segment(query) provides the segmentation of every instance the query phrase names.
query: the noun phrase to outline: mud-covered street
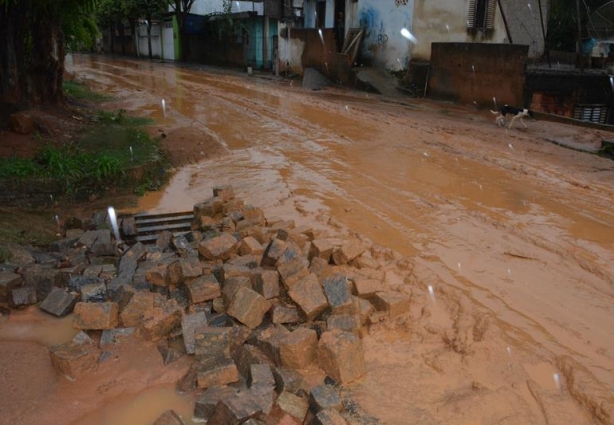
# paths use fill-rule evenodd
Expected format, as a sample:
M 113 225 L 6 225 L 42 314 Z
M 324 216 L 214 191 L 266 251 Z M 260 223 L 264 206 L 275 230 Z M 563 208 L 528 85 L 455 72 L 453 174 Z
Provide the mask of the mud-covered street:
M 387 286 L 412 292 L 412 311 L 409 319 L 373 325 L 364 340 L 368 372 L 350 387 L 363 410 L 385 424 L 459 424 L 614 423 L 614 332 L 610 329 L 614 316 L 614 211 L 614 162 L 576 149 L 594 150 L 612 134 L 545 121 L 527 121 L 527 131 L 518 123 L 511 131 L 496 126 L 486 104 L 482 108 L 406 98 L 386 99 L 375 95 L 341 89 L 305 90 L 296 82 L 266 75 L 249 77 L 237 72 L 94 56 L 78 56 L 66 65 L 68 71 L 97 90 L 113 95 L 112 107 L 156 119 L 155 131 L 164 132 L 179 151 L 191 151 L 191 164 L 179 169 L 165 191 L 147 195 L 138 209 L 155 212 L 188 210 L 208 196 L 215 185 L 230 184 L 244 201 L 261 208 L 268 214 L 315 225 L 347 228 L 396 253 L 404 267 L 385 269 Z

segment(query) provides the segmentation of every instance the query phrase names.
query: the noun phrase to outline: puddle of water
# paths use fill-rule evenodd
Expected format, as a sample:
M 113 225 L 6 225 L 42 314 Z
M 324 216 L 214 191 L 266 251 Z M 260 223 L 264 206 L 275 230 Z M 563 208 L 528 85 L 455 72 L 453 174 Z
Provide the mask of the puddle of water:
M 25 341 L 37 342 L 47 347 L 64 343 L 72 339 L 79 332 L 72 327 L 72 314 L 63 318 L 56 318 L 48 315 L 40 311 L 36 308 L 30 308 L 22 311 L 13 310 L 8 320 L 0 323 L 0 340 Z
M 104 407 L 89 414 L 83 418 L 73 423 L 73 425 L 150 425 L 166 411 L 172 409 L 180 416 L 186 425 L 192 425 L 196 423 L 192 421 L 195 401 L 193 397 L 177 395 L 174 385 L 165 385 L 147 389 L 132 397 L 127 398 L 108 404 Z

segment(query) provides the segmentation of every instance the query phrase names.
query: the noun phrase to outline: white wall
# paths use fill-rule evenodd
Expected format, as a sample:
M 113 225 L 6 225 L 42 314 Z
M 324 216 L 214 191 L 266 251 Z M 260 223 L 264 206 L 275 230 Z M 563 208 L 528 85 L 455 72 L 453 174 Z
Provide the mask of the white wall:
M 507 42 L 505 28 L 498 5 L 496 11 L 494 29 L 485 36 L 481 33 L 473 34 L 467 31 L 467 22 L 470 0 L 415 0 L 413 35 L 418 39 L 418 43 L 412 46 L 412 59 L 430 60 L 431 42 L 470 42 L 503 43 Z
M 362 44 L 363 48 L 361 52 L 362 57 L 372 60 L 373 65 L 394 71 L 407 68 L 410 56 L 410 52 L 413 48 L 408 40 L 401 35 L 401 30 L 405 28 L 412 32 L 414 0 L 359 0 L 356 4 L 346 3 L 346 28 L 366 28 Z
M 163 59 L 170 60 L 175 60 L 174 43 L 174 34 L 172 25 L 172 21 L 163 23 L 162 33 L 163 53 Z
M 223 0 L 196 0 L 191 9 L 191 13 L 201 15 L 206 15 L 214 13 L 223 13 Z M 263 15 L 264 3 L 258 3 L 250 1 L 232 1 L 232 6 L 231 13 L 254 11 L 258 12 L 258 15 Z
M 281 73 L 289 71 L 301 74 L 303 73 L 302 62 L 301 60 L 305 45 L 304 41 L 297 39 L 292 39 L 292 28 L 288 28 L 288 38 L 280 37 L 278 39 L 278 45 L 280 69 Z M 280 22 L 279 25 L 279 31 L 282 32 L 282 28 L 287 27 L 287 24 Z

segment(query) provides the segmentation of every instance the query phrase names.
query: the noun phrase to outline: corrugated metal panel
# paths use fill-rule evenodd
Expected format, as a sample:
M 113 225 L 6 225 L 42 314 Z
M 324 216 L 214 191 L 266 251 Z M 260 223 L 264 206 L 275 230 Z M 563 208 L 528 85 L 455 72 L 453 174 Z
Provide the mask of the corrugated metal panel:
M 496 0 L 488 0 L 488 2 L 486 6 L 487 8 L 485 15 L 485 22 L 483 26 L 484 29 L 493 29 L 494 27 L 495 14 L 496 6 Z
M 467 28 L 471 29 L 475 28 L 476 11 L 477 3 L 476 5 L 476 0 L 470 0 L 469 4 L 469 8 L 467 22 Z

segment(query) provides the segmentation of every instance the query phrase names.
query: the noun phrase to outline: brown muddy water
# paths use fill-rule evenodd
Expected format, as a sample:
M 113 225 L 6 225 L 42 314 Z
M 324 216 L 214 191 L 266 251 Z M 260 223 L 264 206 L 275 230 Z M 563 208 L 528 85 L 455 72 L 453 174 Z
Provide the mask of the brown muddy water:
M 268 217 L 279 216 L 325 228 L 353 232 L 396 252 L 397 261 L 379 257 L 388 287 L 412 294 L 412 310 L 409 318 L 373 325 L 364 340 L 368 370 L 366 376 L 349 388 L 363 409 L 384 424 L 567 424 L 614 423 L 614 297 L 613 226 L 614 163 L 606 159 L 554 145 L 550 141 L 594 150 L 607 135 L 580 127 L 544 122 L 529 122 L 527 130 L 497 128 L 490 112 L 426 100 L 390 99 L 335 89 L 312 93 L 282 80 L 155 62 L 143 62 L 99 56 L 75 56 L 66 68 L 94 88 L 115 96 L 111 106 L 154 118 L 165 133 L 181 127 L 194 130 L 194 144 L 202 134 L 226 146 L 228 154 L 180 168 L 164 191 L 146 195 L 138 209 L 155 212 L 185 210 L 208 197 L 214 185 L 231 184 L 240 198 L 263 209 Z M 164 395 L 154 390 L 133 402 L 154 407 Z

